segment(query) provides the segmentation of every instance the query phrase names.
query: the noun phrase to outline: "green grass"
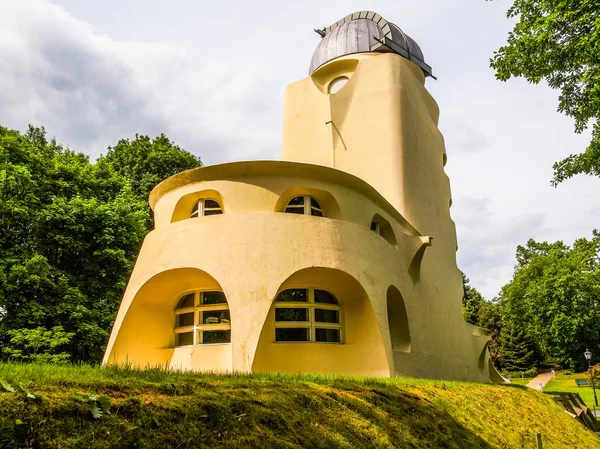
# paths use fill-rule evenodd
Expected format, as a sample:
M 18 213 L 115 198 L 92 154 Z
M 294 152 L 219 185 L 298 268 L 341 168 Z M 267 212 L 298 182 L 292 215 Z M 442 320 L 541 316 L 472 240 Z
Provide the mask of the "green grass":
M 550 394 L 573 393 L 579 393 L 579 394 L 587 406 L 592 409 L 594 405 L 593 390 L 591 386 L 585 386 L 577 387 L 575 380 L 577 378 L 582 378 L 587 379 L 587 373 L 582 373 L 566 375 L 561 372 L 556 372 L 556 380 L 549 381 L 544 387 L 544 393 Z M 596 394 L 600 393 L 600 392 L 597 388 Z
M 534 378 L 511 378 L 510 380 L 512 385 L 519 385 L 524 386 L 528 384 Z
M 494 385 L 410 379 L 382 379 L 351 377 L 263 374 L 242 375 L 190 374 L 166 372 L 159 369 L 143 371 L 112 368 L 100 369 L 88 366 L 25 365 L 6 363 L 0 365 L 0 378 L 17 388 L 15 392 L 0 392 L 0 448 L 189 448 L 484 448 L 535 448 L 534 435 L 542 432 L 545 448 L 600 448 L 600 439 L 557 407 L 550 398 L 536 391 L 515 385 Z M 111 413 L 94 420 L 87 405 L 77 398 L 82 394 L 109 395 L 112 399 Z M 30 398 L 19 386 L 36 397 Z

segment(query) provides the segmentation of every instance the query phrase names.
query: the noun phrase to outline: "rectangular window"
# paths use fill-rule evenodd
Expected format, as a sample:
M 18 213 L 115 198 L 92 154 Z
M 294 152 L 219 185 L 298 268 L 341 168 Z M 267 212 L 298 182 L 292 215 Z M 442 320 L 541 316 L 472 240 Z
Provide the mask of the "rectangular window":
M 202 292 L 202 303 L 203 305 L 226 304 L 227 302 L 225 296 L 223 292 L 215 291 L 208 292 Z
M 217 310 L 215 311 L 202 311 L 202 317 L 201 324 L 230 324 L 230 314 L 229 310 Z
M 332 294 L 328 292 L 323 290 L 319 290 L 315 289 L 314 292 L 314 301 L 317 303 L 332 304 L 336 305 L 338 304 L 337 300 Z
M 308 289 L 289 289 L 283 291 L 277 296 L 276 301 L 281 302 L 308 302 Z
M 316 342 L 327 342 L 338 343 L 341 341 L 340 336 L 340 329 L 328 329 L 316 328 L 315 330 Z
M 339 311 L 335 310 L 323 309 L 315 309 L 315 322 L 330 323 L 339 323 Z
M 309 328 L 276 328 L 275 336 L 276 341 L 280 342 L 305 342 L 309 341 Z
M 176 346 L 182 346 L 193 345 L 193 332 L 187 332 L 185 333 L 180 333 L 176 334 Z
M 302 214 L 304 214 L 304 206 L 298 207 L 291 207 L 287 206 L 285 210 L 285 213 Z
M 194 324 L 194 313 L 192 312 L 193 313 L 188 313 L 177 315 L 176 325 L 177 327 L 188 326 L 193 326 Z
M 196 294 L 193 293 L 186 295 L 182 298 L 180 300 L 177 307 L 178 308 L 194 307 L 194 301 L 195 295 Z
M 220 331 L 202 331 L 202 344 L 208 344 L 231 343 L 231 330 L 224 330 Z
M 275 321 L 297 321 L 299 322 L 304 321 L 309 321 L 308 308 L 275 308 Z

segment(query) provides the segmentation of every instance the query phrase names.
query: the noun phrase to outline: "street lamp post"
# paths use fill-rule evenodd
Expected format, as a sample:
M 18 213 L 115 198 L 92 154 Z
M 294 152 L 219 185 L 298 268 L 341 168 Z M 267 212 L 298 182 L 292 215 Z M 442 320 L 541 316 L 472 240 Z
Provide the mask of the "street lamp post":
M 598 400 L 596 394 L 594 376 L 591 367 L 591 360 L 592 354 L 587 348 L 584 354 L 584 355 L 588 363 L 588 368 L 590 373 L 590 377 L 592 382 L 594 397 L 595 406 L 598 406 Z M 594 406 L 594 415 L 596 415 L 596 411 Z

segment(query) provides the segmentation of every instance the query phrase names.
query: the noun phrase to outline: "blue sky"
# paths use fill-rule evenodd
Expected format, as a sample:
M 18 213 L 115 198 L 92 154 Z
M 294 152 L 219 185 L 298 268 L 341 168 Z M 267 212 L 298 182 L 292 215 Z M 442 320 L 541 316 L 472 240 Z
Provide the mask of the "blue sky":
M 327 26 L 353 11 L 374 10 L 398 25 L 418 42 L 439 80 L 428 80 L 426 86 L 441 107 L 440 128 L 446 139 L 448 162 L 446 169 L 451 182 L 453 196 L 452 217 L 456 223 L 459 242 L 458 263 L 476 287 L 490 300 L 512 276 L 516 246 L 530 239 L 572 242 L 575 238 L 589 236 L 600 220 L 600 179 L 582 176 L 551 188 L 552 162 L 586 149 L 590 134 L 574 135 L 572 120 L 556 112 L 558 93 L 544 85 L 530 86 L 524 80 L 496 81 L 488 60 L 505 41 L 512 24 L 504 17 L 510 1 L 461 0 L 282 2 L 270 1 L 228 2 L 133 0 L 0 0 L 0 124 L 23 131 L 28 123 L 45 126 L 49 134 L 74 149 L 96 157 L 121 138 L 132 138 L 138 133 L 154 136 L 163 132 L 182 147 L 202 157 L 205 164 L 251 159 L 275 159 L 279 158 L 284 86 L 307 75 L 311 55 L 320 38 L 311 29 Z

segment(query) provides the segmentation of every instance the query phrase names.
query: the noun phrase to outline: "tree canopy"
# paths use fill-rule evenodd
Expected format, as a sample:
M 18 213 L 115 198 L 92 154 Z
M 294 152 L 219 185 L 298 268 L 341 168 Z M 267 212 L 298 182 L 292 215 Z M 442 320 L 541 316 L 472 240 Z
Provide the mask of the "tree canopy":
M 528 82 L 536 84 L 545 81 L 550 87 L 560 90 L 558 110 L 575 119 L 575 132 L 580 133 L 592 124 L 592 140 L 587 149 L 579 154 L 573 154 L 561 161 L 554 163 L 553 186 L 577 174 L 600 175 L 600 0 L 515 0 L 507 13 L 508 18 L 517 18 L 517 23 L 508 37 L 507 44 L 494 53 L 490 63 L 498 79 L 505 81 L 513 77 L 524 77 Z
M 53 139 L 48 142 L 44 129 L 31 127 L 23 134 L 0 126 L 0 287 L 0 355 L 30 359 L 35 359 L 39 347 L 50 353 L 67 354 L 67 359 L 97 362 L 101 358 L 125 285 L 141 243 L 151 224 L 151 213 L 147 200 L 149 190 L 162 179 L 180 171 L 201 165 L 200 159 L 174 145 L 163 134 L 155 139 L 138 135 L 133 141 L 123 140 L 92 164 L 86 155 L 64 148 Z

